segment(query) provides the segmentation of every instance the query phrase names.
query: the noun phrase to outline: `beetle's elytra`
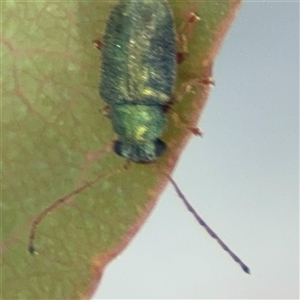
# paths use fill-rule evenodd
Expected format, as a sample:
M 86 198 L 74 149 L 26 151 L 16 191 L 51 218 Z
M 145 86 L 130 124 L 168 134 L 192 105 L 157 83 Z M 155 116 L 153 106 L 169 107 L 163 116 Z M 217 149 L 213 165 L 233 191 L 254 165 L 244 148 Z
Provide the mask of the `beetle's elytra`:
M 121 0 L 113 9 L 107 22 L 105 33 L 103 38 L 100 95 L 104 101 L 110 105 L 110 116 L 114 130 L 120 139 L 114 143 L 114 148 L 116 153 L 134 162 L 146 163 L 155 161 L 164 151 L 166 147 L 164 142 L 160 138 L 165 129 L 166 117 L 163 108 L 170 101 L 176 77 L 176 56 L 175 27 L 172 12 L 167 1 L 131 0 L 127 1 Z

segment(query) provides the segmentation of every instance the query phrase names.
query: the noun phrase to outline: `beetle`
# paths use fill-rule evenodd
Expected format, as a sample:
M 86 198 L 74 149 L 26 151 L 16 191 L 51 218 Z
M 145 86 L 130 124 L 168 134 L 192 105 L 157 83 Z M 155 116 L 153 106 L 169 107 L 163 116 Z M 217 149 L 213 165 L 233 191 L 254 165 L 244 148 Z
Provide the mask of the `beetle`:
M 103 40 L 101 76 L 100 95 L 110 108 L 110 116 L 114 130 L 120 138 L 114 144 L 115 153 L 134 162 L 147 163 L 155 161 L 166 150 L 166 145 L 160 138 L 165 129 L 166 119 L 164 108 L 170 101 L 174 88 L 176 76 L 176 54 L 175 27 L 172 12 L 167 1 L 122 1 L 114 7 L 108 20 Z
M 145 0 L 120 0 L 118 4 L 113 8 L 107 22 L 103 43 L 98 43 L 98 48 L 101 48 L 102 56 L 101 79 L 99 89 L 100 96 L 108 105 L 109 116 L 114 130 L 118 136 L 118 140 L 114 142 L 113 148 L 115 153 L 135 163 L 153 163 L 163 154 L 167 146 L 160 138 L 165 130 L 166 122 L 166 109 L 172 103 L 171 99 L 175 86 L 177 62 L 175 25 L 171 8 L 166 0 L 153 1 Z M 30 232 L 28 249 L 31 254 L 35 253 L 34 241 L 37 226 L 46 215 L 68 199 L 96 183 L 105 176 L 101 175 L 94 180 L 83 185 L 57 200 L 40 213 L 33 221 Z M 166 175 L 187 208 L 193 215 L 200 225 L 204 227 L 210 236 L 216 240 L 219 244 L 242 268 L 246 273 L 250 273 L 249 269 L 212 230 L 189 203 L 171 176 Z M 118 169 L 115 173 L 122 171 Z

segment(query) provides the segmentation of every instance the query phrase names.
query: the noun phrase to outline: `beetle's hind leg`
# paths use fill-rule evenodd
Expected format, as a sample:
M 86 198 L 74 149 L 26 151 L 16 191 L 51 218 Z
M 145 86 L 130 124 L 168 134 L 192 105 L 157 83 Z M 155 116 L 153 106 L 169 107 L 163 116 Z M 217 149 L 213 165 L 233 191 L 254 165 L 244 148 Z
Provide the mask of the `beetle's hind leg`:
M 190 11 L 185 14 L 185 19 L 182 23 L 177 30 L 176 36 L 177 46 L 177 63 L 180 64 L 184 61 L 186 60 L 189 55 L 188 46 L 188 39 L 190 39 L 193 33 L 193 30 L 195 25 L 200 19 L 200 18 L 195 12 L 191 11 Z
M 176 36 L 177 46 L 177 63 L 180 64 L 188 58 L 189 54 L 189 41 L 193 38 L 195 26 L 201 19 L 194 10 L 196 8 L 192 6 L 184 14 L 184 20 L 177 30 Z M 191 86 L 197 84 L 201 84 L 210 86 L 211 85 L 215 85 L 212 75 L 212 65 L 210 62 L 206 62 L 206 73 L 201 79 L 193 80 L 193 82 L 187 82 L 186 86 Z

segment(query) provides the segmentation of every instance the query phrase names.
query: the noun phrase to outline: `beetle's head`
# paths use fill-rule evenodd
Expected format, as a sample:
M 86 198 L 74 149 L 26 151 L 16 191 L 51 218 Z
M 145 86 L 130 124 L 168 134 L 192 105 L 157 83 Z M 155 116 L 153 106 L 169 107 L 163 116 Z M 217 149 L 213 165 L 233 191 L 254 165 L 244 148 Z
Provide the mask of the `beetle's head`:
M 160 139 L 156 139 L 155 141 L 139 143 L 126 142 L 116 141 L 114 144 L 114 150 L 116 154 L 136 163 L 151 163 L 155 161 L 158 157 L 162 155 L 166 148 L 166 144 Z

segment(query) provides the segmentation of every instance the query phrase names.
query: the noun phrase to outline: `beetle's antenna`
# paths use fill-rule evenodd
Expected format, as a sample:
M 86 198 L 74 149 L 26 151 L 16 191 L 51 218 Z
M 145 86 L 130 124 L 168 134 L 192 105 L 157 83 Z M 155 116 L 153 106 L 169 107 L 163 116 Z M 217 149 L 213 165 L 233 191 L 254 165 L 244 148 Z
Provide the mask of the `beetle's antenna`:
M 195 210 L 188 201 L 181 191 L 178 186 L 172 178 L 167 174 L 166 174 L 176 191 L 178 195 L 182 200 L 186 207 L 193 215 L 200 225 L 203 226 L 210 236 L 216 240 L 219 244 L 233 259 L 235 261 L 240 265 L 244 272 L 245 272 L 250 275 L 250 270 L 242 261 L 239 257 L 232 252 L 229 248 L 217 235 L 206 223 Z
M 119 169 L 114 171 L 101 174 L 94 179 L 83 184 L 69 193 L 61 197 L 44 209 L 40 214 L 36 216 L 31 225 L 29 237 L 29 241 L 28 248 L 29 253 L 33 255 L 35 252 L 35 248 L 34 244 L 36 233 L 37 228 L 39 224 L 48 214 L 49 213 L 54 210 L 62 204 L 67 200 L 76 195 L 91 187 L 95 184 L 99 182 L 100 180 L 104 179 L 128 169 L 128 163 L 126 162 L 122 169 Z

